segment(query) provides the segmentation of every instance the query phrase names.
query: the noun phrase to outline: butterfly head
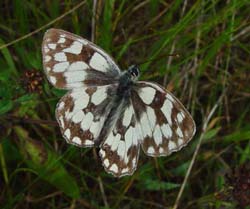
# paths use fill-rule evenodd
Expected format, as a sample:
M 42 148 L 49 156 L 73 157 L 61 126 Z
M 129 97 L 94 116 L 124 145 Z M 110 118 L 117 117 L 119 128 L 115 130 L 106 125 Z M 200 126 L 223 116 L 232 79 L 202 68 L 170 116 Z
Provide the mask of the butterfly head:
M 138 79 L 139 75 L 139 67 L 137 65 L 133 65 L 129 67 L 127 73 L 128 71 L 129 76 L 130 74 L 131 79 L 135 81 L 136 80 Z

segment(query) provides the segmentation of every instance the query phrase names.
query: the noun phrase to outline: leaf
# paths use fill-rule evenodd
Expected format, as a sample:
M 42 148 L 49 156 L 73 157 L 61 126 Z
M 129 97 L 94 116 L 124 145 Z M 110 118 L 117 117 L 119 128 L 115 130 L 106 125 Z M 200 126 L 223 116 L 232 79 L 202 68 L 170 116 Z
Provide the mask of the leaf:
M 219 131 L 220 131 L 221 127 L 217 127 L 217 128 L 212 129 L 206 132 L 204 136 L 203 142 L 204 142 L 216 136 Z
M 117 63 L 118 62 L 127 50 L 129 48 L 133 41 L 130 37 L 129 39 L 123 46 L 118 54 L 116 58 Z
M 113 35 L 112 26 L 112 18 L 114 10 L 114 6 L 115 0 L 114 0 L 105 1 L 103 19 L 100 25 L 100 32 L 101 36 L 99 38 L 98 43 L 105 51 L 110 52 L 110 51 L 112 44 Z
M 250 159 L 250 146 L 246 146 L 243 150 L 242 149 L 240 160 L 240 164 L 247 163 Z M 250 145 L 250 143 L 248 143 L 249 145 Z
M 13 108 L 13 102 L 10 100 L 0 100 L 0 115 L 4 115 L 3 114 L 8 112 L 9 111 Z
M 4 48 L 0 50 L 2 53 L 10 69 L 10 71 L 12 71 L 14 75 L 18 76 L 17 75 L 17 72 L 14 62 L 10 53 L 8 49 L 6 48 Z M 4 41 L 0 38 L 0 46 L 4 45 Z
M 245 140 L 249 140 L 250 138 L 250 131 L 248 130 L 239 130 L 241 131 L 235 132 L 233 133 L 224 137 L 224 141 L 229 142 L 233 141 L 236 142 L 244 141 Z
M 36 100 L 37 99 L 35 94 L 28 94 L 24 95 L 16 99 L 16 102 L 21 103 L 32 101 L 32 100 Z
M 42 142 L 30 138 L 27 131 L 21 127 L 15 125 L 14 129 L 20 139 L 19 148 L 24 159 L 28 166 L 36 172 L 38 176 L 56 187 L 61 190 L 70 197 L 75 198 L 80 198 L 80 192 L 76 182 L 70 175 L 64 167 L 60 161 L 60 157 L 59 157 L 50 150 L 44 146 Z
M 221 117 L 216 117 L 212 119 L 211 122 L 209 122 L 207 129 L 208 130 L 212 129 L 213 128 L 214 128 L 217 123 L 218 122 L 223 118 Z
M 0 85 L 6 87 L 4 88 L 0 88 L 0 115 L 4 114 L 5 113 L 6 113 L 12 109 L 14 105 L 12 100 L 11 99 L 11 94 L 10 90 L 7 86 L 6 82 L 0 82 Z
M 190 164 L 190 161 L 188 161 L 181 164 L 181 165 L 175 168 L 171 169 L 171 172 L 176 176 L 185 176 L 187 171 Z
M 180 184 L 177 184 L 169 182 L 160 181 L 158 180 L 146 179 L 144 183 L 144 187 L 146 190 L 155 191 L 165 190 L 166 191 L 174 189 L 180 187 Z
M 53 88 L 51 89 L 53 90 L 51 90 L 54 95 L 60 98 L 61 97 L 66 94 L 67 91 L 59 89 Z

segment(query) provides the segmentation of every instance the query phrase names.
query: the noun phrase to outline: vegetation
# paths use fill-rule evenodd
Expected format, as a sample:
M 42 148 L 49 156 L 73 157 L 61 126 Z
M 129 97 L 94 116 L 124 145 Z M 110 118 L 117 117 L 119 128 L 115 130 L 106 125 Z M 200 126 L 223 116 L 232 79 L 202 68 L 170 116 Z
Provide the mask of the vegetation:
M 250 171 L 249 167 L 250 153 L 250 43 L 250 7 L 248 0 L 158 0 L 133 1 L 123 0 L 90 1 L 70 0 L 37 1 L 33 0 L 5 0 L 0 3 L 0 159 L 1 166 L 0 183 L 0 206 L 5 209 L 18 208 L 128 208 L 180 208 L 185 209 L 218 208 L 250 208 Z M 163 85 L 177 96 L 193 115 L 197 125 L 197 133 L 188 146 L 168 157 L 154 158 L 146 156 L 141 152 L 138 168 L 134 175 L 129 177 L 115 178 L 105 172 L 96 154 L 99 149 L 87 148 L 78 148 L 66 143 L 62 137 L 54 115 L 56 103 L 66 93 L 51 86 L 46 79 L 42 68 L 41 43 L 45 31 L 51 27 L 64 29 L 80 35 L 88 39 L 95 37 L 95 42 L 113 56 L 121 68 L 125 69 L 132 64 L 140 64 L 142 74 L 140 79 L 155 81 Z

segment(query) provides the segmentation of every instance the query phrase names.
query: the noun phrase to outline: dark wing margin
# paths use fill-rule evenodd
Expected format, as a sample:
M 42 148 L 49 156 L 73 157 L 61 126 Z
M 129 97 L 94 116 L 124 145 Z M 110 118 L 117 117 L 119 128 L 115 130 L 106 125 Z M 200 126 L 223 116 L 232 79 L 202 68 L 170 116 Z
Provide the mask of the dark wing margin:
M 108 54 L 91 42 L 81 37 L 71 33 L 58 29 L 49 29 L 45 34 L 43 40 L 42 46 L 43 62 L 44 70 L 51 84 L 58 88 L 65 89 L 72 89 L 77 87 L 96 86 L 107 85 L 116 82 L 120 75 L 120 71 L 118 67 L 113 60 Z
M 121 177 L 127 175 L 132 175 L 136 169 L 139 156 L 140 145 L 140 141 L 139 136 L 137 132 L 136 121 L 132 103 L 124 100 L 120 103 L 120 107 L 118 107 L 117 115 L 113 117 L 115 121 L 113 126 L 110 131 L 105 138 L 100 146 L 99 154 L 102 160 L 102 164 L 107 172 L 110 173 L 116 177 Z
M 67 142 L 81 147 L 89 147 L 95 145 L 101 131 L 104 123 L 110 110 L 110 102 L 115 93 L 116 85 L 110 85 L 106 86 L 95 87 L 81 88 L 77 88 L 70 91 L 64 96 L 60 100 L 57 105 L 56 112 L 56 117 L 60 127 L 62 134 Z
M 141 144 L 142 148 L 147 155 L 152 156 L 166 156 L 171 154 L 171 153 L 179 150 L 186 145 L 191 140 L 195 133 L 196 129 L 195 123 L 190 114 L 181 103 L 180 101 L 162 87 L 157 84 L 149 82 L 143 82 L 138 82 L 133 88 L 131 96 L 136 115 L 136 119 L 139 127 L 138 131 L 142 138 Z

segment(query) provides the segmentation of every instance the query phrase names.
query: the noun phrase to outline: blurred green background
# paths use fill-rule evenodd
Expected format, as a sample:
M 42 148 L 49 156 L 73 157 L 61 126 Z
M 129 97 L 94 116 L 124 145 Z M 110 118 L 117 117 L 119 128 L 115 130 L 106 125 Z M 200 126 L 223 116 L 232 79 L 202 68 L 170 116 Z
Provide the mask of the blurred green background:
M 79 208 L 180 208 L 184 209 L 219 208 L 250 208 L 250 125 L 250 5 L 249 0 L 146 0 L 142 1 L 116 0 L 81 1 L 75 0 L 0 0 L 0 162 L 1 166 L 0 177 L 0 208 L 8 209 L 17 208 L 68 208 L 72 209 Z M 105 172 L 93 148 L 78 148 L 66 143 L 61 135 L 54 116 L 56 102 L 66 93 L 49 85 L 43 72 L 41 50 L 41 43 L 45 30 L 52 27 L 67 30 L 89 39 L 95 36 L 95 42 L 113 56 L 121 68 L 125 69 L 132 64 L 139 64 L 142 72 L 141 80 L 151 80 L 161 84 L 177 96 L 192 114 L 197 124 L 197 133 L 188 146 L 168 157 L 154 158 L 145 156 L 142 151 L 137 170 L 133 176 L 117 179 Z M 182 183 L 186 176 L 188 182 Z

